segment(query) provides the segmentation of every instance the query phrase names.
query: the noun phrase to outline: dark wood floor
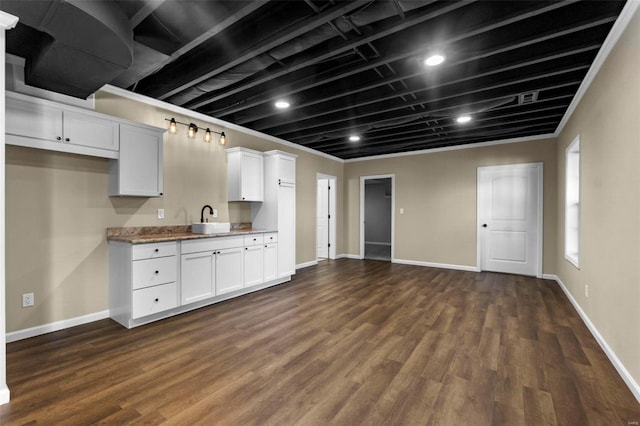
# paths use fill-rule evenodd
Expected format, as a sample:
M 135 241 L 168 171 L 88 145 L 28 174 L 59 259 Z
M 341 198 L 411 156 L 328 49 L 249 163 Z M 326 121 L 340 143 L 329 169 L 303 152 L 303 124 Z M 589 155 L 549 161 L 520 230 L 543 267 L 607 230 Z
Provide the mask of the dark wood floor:
M 379 262 L 344 259 L 300 270 L 293 282 L 129 331 L 108 319 L 7 345 L 7 371 L 13 401 L 0 408 L 0 424 L 127 424 L 277 424 L 520 425 L 627 425 L 640 420 L 640 407 L 555 282 L 502 274 L 461 272 Z

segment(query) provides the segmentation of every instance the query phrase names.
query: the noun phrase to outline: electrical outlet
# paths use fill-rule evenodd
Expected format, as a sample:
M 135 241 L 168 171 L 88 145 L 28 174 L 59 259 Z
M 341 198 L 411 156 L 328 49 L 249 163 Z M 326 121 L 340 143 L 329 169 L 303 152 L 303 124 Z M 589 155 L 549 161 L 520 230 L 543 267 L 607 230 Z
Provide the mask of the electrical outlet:
M 585 297 L 589 298 L 587 297 L 589 297 L 588 289 L 589 291 L 588 287 L 589 286 L 585 284 Z
M 26 307 L 34 306 L 34 293 L 27 293 L 22 295 L 22 306 L 23 308 Z
M 164 219 L 165 215 L 165 213 L 164 209 L 158 209 L 157 214 L 157 218 L 160 219 Z
M 215 218 L 219 217 L 218 216 L 218 214 L 217 209 L 213 209 L 212 217 Z

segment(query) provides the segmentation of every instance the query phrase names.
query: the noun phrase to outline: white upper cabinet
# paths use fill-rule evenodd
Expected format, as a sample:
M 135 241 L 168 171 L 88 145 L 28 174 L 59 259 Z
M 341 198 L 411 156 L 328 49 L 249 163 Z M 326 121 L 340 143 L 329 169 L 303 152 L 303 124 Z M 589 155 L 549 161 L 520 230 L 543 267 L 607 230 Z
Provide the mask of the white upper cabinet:
M 118 123 L 112 119 L 107 119 L 100 117 L 84 114 L 73 111 L 63 111 L 63 126 L 64 142 L 87 147 L 101 149 L 107 149 L 111 151 L 118 151 L 119 146 L 118 127 Z
M 244 148 L 231 148 L 226 150 L 227 154 L 228 178 L 228 201 L 263 201 L 263 160 L 262 153 Z
M 165 129 L 139 125 L 120 124 L 120 152 L 119 159 L 111 161 L 109 167 L 109 196 L 127 196 L 158 197 L 163 195 L 163 136 Z
M 11 92 L 6 92 L 6 140 L 8 144 L 115 159 L 118 158 L 119 141 L 118 134 L 118 121 L 104 115 L 64 105 Z

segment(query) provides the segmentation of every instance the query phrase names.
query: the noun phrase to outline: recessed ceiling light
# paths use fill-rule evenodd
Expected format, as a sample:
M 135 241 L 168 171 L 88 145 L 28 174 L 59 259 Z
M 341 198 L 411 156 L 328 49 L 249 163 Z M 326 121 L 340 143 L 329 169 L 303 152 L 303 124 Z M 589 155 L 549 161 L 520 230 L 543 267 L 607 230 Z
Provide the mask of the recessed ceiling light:
M 456 123 L 460 123 L 462 124 L 467 123 L 471 121 L 471 116 L 467 115 L 463 115 L 458 117 L 457 117 L 456 121 L 458 122 Z
M 284 100 L 279 100 L 275 102 L 275 107 L 279 109 L 285 109 L 290 107 L 290 103 L 288 101 Z
M 354 142 L 356 142 L 360 140 L 360 136 L 354 135 L 353 135 L 349 137 L 349 141 Z
M 429 57 L 424 61 L 425 65 L 430 66 L 435 66 L 440 64 L 444 62 L 445 58 L 444 56 L 437 54 Z

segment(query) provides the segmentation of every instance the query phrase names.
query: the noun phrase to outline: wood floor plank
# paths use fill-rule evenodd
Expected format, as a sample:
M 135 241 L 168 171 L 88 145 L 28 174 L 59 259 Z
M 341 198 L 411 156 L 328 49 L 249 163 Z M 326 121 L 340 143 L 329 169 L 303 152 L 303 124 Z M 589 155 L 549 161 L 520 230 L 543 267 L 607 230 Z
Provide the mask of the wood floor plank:
M 42 424 L 136 424 L 309 425 L 402 424 L 547 425 L 632 424 L 640 419 L 640 406 L 555 282 L 506 274 L 456 271 L 370 261 L 342 259 L 299 270 L 292 282 L 237 298 L 131 330 L 126 330 L 109 319 L 7 344 L 7 379 L 13 400 L 0 408 L 0 425 Z

